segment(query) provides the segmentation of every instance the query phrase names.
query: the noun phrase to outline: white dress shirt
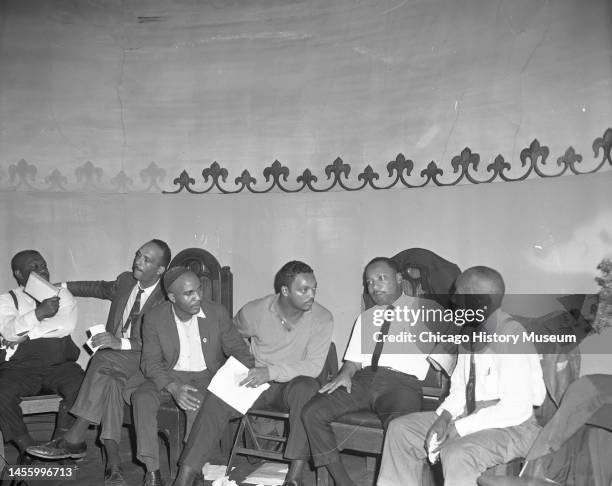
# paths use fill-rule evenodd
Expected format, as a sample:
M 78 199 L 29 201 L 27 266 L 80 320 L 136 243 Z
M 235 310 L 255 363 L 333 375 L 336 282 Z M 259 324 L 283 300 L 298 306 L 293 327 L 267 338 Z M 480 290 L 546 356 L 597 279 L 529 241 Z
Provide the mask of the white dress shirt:
M 476 372 L 475 391 L 476 402 L 499 400 L 494 404 L 480 409 L 465 417 L 466 397 L 466 387 L 469 379 L 470 363 L 470 352 L 463 352 L 459 355 L 456 367 L 451 377 L 451 386 L 449 395 L 436 411 L 440 415 L 446 409 L 455 420 L 456 429 L 459 435 L 463 436 L 486 429 L 516 426 L 530 418 L 533 412 L 533 407 L 541 405 L 546 395 L 546 390 L 538 355 L 533 344 L 523 342 L 519 346 L 522 353 L 518 353 L 516 345 L 504 343 L 491 343 L 484 349 L 474 354 Z M 498 310 L 489 318 L 488 322 L 497 319 L 497 334 L 521 335 L 524 328 L 504 312 Z M 525 355 L 524 350 L 531 351 Z
M 23 287 L 13 289 L 18 302 L 18 310 L 15 306 L 13 299 L 9 293 L 0 295 L 0 334 L 9 341 L 15 340 L 20 336 L 27 334 L 31 340 L 41 338 L 60 338 L 71 334 L 77 323 L 78 316 L 76 300 L 68 290 L 63 288 L 59 288 L 59 308 L 57 313 L 53 316 L 39 321 L 36 317 L 35 313 L 37 301 L 24 292 Z M 7 349 L 6 361 L 16 352 L 17 347 Z
M 137 283 L 132 290 L 125 306 L 121 322 L 122 326 L 126 323 L 130 316 L 131 309 L 134 304 L 139 289 L 141 288 L 139 283 Z M 159 279 L 155 284 L 143 289 L 140 300 L 140 310 L 142 310 L 146 302 L 153 292 L 159 283 Z M 131 325 L 122 332 L 121 345 L 121 350 L 131 350 L 131 343 L 129 339 L 131 335 Z
M 193 315 L 190 320 L 184 322 L 179 319 L 173 309 L 173 313 L 179 337 L 179 357 L 177 362 L 173 369 L 177 371 L 189 371 L 193 372 L 202 371 L 207 368 L 204 358 L 201 339 L 198 322 L 198 317 L 204 318 L 205 314 L 201 309 L 197 315 Z
M 385 343 L 378 363 L 378 367 L 386 367 L 407 374 L 416 376 L 420 380 L 424 380 L 428 372 L 430 364 L 427 359 L 429 353 L 434 346 L 412 343 L 402 343 L 401 348 L 391 343 Z M 373 351 L 375 344 L 371 335 L 363 336 L 366 340 L 362 341 L 362 319 L 371 319 L 372 314 L 375 309 L 384 309 L 386 306 L 376 306 L 360 314 L 356 321 L 343 360 L 360 363 L 364 367 L 370 366 L 373 353 L 363 348 L 363 344 L 367 342 L 369 347 Z M 428 299 L 411 297 L 403 294 L 392 305 L 397 308 L 419 309 L 424 306 L 431 309 L 442 309 L 437 303 Z M 395 334 L 403 331 L 417 333 L 427 328 L 420 321 L 412 325 L 407 322 L 392 321 L 388 334 Z M 404 351 L 398 353 L 398 348 Z

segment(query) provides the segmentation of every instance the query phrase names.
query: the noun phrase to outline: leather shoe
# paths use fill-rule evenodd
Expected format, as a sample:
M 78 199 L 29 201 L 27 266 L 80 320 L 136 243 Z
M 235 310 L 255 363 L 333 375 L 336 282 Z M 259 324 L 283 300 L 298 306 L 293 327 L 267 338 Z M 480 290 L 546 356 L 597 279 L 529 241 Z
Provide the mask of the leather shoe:
M 59 438 L 40 445 L 31 446 L 27 448 L 27 454 L 45 459 L 49 459 L 53 460 L 60 459 L 79 459 L 85 457 L 87 446 L 85 442 L 73 444 L 68 442 L 63 438 Z
M 302 486 L 302 483 L 294 480 L 288 480 L 290 481 L 285 481 L 283 484 L 283 486 Z
M 161 476 L 160 469 L 150 472 L 146 472 L 143 484 L 143 486 L 164 486 L 164 482 Z
M 105 472 L 104 486 L 128 486 L 123 477 L 123 472 L 120 466 L 110 466 Z

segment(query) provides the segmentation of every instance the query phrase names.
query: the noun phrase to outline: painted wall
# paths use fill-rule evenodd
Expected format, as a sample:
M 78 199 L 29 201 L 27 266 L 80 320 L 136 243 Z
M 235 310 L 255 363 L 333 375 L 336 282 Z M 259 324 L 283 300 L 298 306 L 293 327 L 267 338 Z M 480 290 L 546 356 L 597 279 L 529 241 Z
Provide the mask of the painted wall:
M 0 251 L 7 271 L 0 273 L 0 288 L 13 286 L 8 269 L 9 256 L 23 247 L 37 248 L 47 257 L 53 280 L 76 279 L 111 279 L 131 265 L 133 253 L 144 241 L 157 236 L 167 241 L 175 253 L 186 247 L 202 247 L 215 254 L 223 265 L 229 265 L 234 273 L 235 310 L 249 300 L 271 292 L 274 274 L 288 259 L 303 259 L 314 267 L 319 284 L 318 300 L 332 311 L 336 320 L 334 338 L 342 350 L 360 305 L 361 275 L 364 264 L 376 255 L 391 255 L 407 247 L 429 248 L 464 268 L 477 264 L 491 265 L 505 276 L 509 293 L 569 293 L 594 291 L 595 266 L 606 255 L 612 255 L 612 173 L 538 181 L 416 190 L 366 191 L 358 193 L 328 193 L 319 195 L 163 196 L 148 194 L 107 195 L 73 195 L 0 192 L 0 218 L 3 236 Z M 92 323 L 104 323 L 108 304 L 87 299 L 79 299 L 81 336 Z M 524 314 L 536 311 L 513 309 Z

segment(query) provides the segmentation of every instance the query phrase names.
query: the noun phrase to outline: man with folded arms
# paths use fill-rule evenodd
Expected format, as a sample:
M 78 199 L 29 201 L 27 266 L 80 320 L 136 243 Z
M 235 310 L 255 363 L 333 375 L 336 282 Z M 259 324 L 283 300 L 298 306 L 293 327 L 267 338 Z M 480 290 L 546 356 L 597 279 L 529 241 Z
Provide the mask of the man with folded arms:
M 375 328 L 374 312 L 415 309 L 443 309 L 436 302 L 423 298 L 404 295 L 402 289 L 402 275 L 396 263 L 390 258 L 376 257 L 367 264 L 364 271 L 364 279 L 367 290 L 376 306 L 363 312 L 356 320 L 344 357 L 344 364 L 337 377 L 319 390 L 319 394 L 304 407 L 302 418 L 308 438 L 315 467 L 326 467 L 338 486 L 350 486 L 354 484 L 341 461 L 331 423 L 337 418 L 350 412 L 371 411 L 377 414 L 385 428 L 392 419 L 404 414 L 421 410 L 422 400 L 422 382 L 429 370 L 428 351 L 427 346 L 408 345 L 409 349 L 389 342 L 385 343 L 378 337 L 379 342 L 374 342 L 372 329 L 386 335 L 406 329 L 417 334 L 427 328 L 423 322 L 386 322 Z M 433 321 L 430 328 L 444 332 L 448 327 Z
M 39 446 L 28 447 L 28 454 L 47 459 L 80 458 L 86 455 L 85 435 L 90 424 L 101 424 L 101 439 L 105 449 L 107 460 L 105 475 L 105 486 L 125 486 L 120 466 L 119 447 L 123 418 L 124 402 L 122 394 L 127 379 L 139 370 L 141 351 L 141 323 L 143 314 L 166 299 L 159 282 L 171 259 L 170 249 L 165 242 L 155 239 L 146 243 L 137 251 L 132 264 L 132 271 L 120 274 L 115 281 L 86 281 L 68 282 L 67 287 L 75 296 L 100 298 L 111 301 L 105 332 L 95 335 L 92 339 L 92 346 L 99 348 L 90 361 L 86 375 L 71 413 L 77 417 L 75 422 L 63 437 Z
M 256 364 L 243 383 L 254 387 L 270 382 L 270 388 L 264 392 L 254 404 L 254 408 L 277 407 L 289 411 L 289 432 L 284 457 L 291 461 L 284 485 L 289 486 L 301 485 L 300 478 L 305 462 L 309 456 L 307 439 L 300 417 L 302 408 L 321 386 L 316 379 L 320 375 L 330 347 L 333 328 L 333 318 L 331 313 L 315 301 L 317 282 L 311 267 L 301 261 L 291 261 L 284 265 L 277 274 L 275 282 L 279 294 L 273 294 L 247 303 L 237 314 L 234 321 L 243 337 L 250 339 L 250 345 Z
M 126 395 L 130 397 L 133 406 L 137 443 L 137 458 L 145 464 L 147 471 L 144 482 L 144 486 L 163 486 L 159 468 L 159 454 L 157 413 L 161 404 L 173 399 L 186 414 L 186 435 L 188 439 L 180 460 L 181 465 L 176 484 L 190 484 L 210 455 L 211 451 L 218 442 L 230 418 L 239 414 L 206 389 L 210 381 L 229 356 L 233 356 L 251 369 L 255 362 L 245 342 L 235 328 L 226 309 L 221 305 L 202 298 L 201 282 L 196 274 L 183 267 L 173 267 L 166 272 L 163 281 L 169 301 L 159 305 L 145 316 L 143 324 L 143 346 L 141 366 L 144 376 L 138 374 L 131 378 L 126 386 Z
M 542 404 L 546 391 L 538 356 L 532 343 L 511 344 L 494 342 L 484 345 L 472 339 L 470 351 L 459 354 L 457 365 L 452 375 L 450 394 L 435 412 L 414 413 L 391 421 L 386 435 L 380 473 L 377 486 L 420 485 L 424 463 L 429 453 L 431 458 L 439 451 L 445 479 L 444 486 L 476 486 L 478 476 L 488 468 L 524 456 L 540 431 L 533 413 L 533 407 Z M 471 267 L 460 275 L 456 282 L 455 301 L 459 308 L 484 311 L 485 320 L 467 330 L 472 336 L 476 333 L 522 335 L 523 327 L 511 317 L 500 310 L 505 290 L 502 276 L 490 267 Z M 431 446 L 434 437 L 438 445 Z
M 23 422 L 19 401 L 21 396 L 34 395 L 42 392 L 59 394 L 63 399 L 57 420 L 55 435 L 61 434 L 66 431 L 72 420 L 66 413 L 75 400 L 84 375 L 83 371 L 75 362 L 80 353 L 70 336 L 77 323 L 77 302 L 67 289 L 59 289 L 58 295 L 39 302 L 23 291 L 31 272 L 35 272 L 45 280 L 50 280 L 46 260 L 36 250 L 24 250 L 16 254 L 11 261 L 12 272 L 19 286 L 5 294 L 0 295 L 0 340 L 4 344 L 0 348 L 0 426 L 5 440 L 14 442 L 18 448 L 22 457 L 26 449 L 34 443 Z

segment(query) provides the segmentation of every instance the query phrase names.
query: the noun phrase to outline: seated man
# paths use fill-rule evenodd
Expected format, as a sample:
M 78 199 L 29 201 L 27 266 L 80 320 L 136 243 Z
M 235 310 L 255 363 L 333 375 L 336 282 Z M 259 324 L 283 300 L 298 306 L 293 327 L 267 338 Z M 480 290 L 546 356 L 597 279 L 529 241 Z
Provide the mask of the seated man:
M 0 346 L 0 428 L 6 440 L 15 442 L 23 458 L 26 448 L 34 444 L 24 424 L 19 404 L 21 396 L 34 395 L 41 393 L 56 393 L 63 397 L 63 406 L 58 415 L 55 435 L 61 434 L 67 430 L 71 420 L 66 411 L 75 400 L 85 372 L 75 363 L 80 351 L 69 336 L 77 324 L 77 302 L 68 290 L 60 289 L 58 295 L 38 302 L 23 291 L 31 271 L 48 281 L 49 275 L 46 260 L 35 250 L 25 250 L 16 254 L 11 260 L 11 269 L 19 287 L 0 296 L 0 340 L 4 339 L 4 346 Z
M 441 306 L 431 300 L 404 295 L 402 291 L 403 279 L 400 270 L 391 258 L 377 257 L 370 261 L 364 269 L 364 279 L 369 295 L 377 306 L 387 306 L 387 309 L 376 307 L 369 309 L 357 318 L 344 358 L 344 363 L 337 377 L 319 390 L 320 394 L 311 400 L 303 410 L 302 417 L 308 438 L 315 467 L 327 467 L 337 486 L 348 486 L 354 484 L 341 462 L 331 423 L 340 416 L 352 412 L 368 410 L 377 414 L 385 428 L 392 419 L 404 414 L 421 410 L 422 394 L 422 380 L 426 377 L 430 365 L 427 359 L 427 346 L 413 346 L 406 352 L 409 343 L 396 347 L 391 343 L 384 344 L 386 352 L 382 354 L 383 342 L 379 334 L 388 335 L 391 329 L 389 320 L 373 328 L 374 314 L 384 310 L 430 309 L 441 310 Z M 417 334 L 427 328 L 423 322 L 398 322 L 393 322 L 393 334 L 401 333 L 403 329 L 418 329 Z M 443 324 L 435 323 L 434 328 L 441 331 L 448 327 Z
M 171 259 L 170 249 L 165 242 L 155 239 L 146 243 L 137 251 L 132 264 L 132 271 L 120 274 L 115 281 L 89 281 L 68 282 L 67 287 L 76 296 L 87 296 L 111 301 L 105 332 L 98 334 L 92 338 L 93 347 L 100 347 L 89 362 L 86 375 L 71 413 L 78 418 L 64 436 L 43 445 L 28 447 L 28 454 L 47 459 L 80 458 L 86 455 L 85 435 L 90 424 L 102 424 L 100 436 L 106 452 L 105 486 L 125 486 L 120 466 L 119 445 L 123 420 L 124 402 L 122 394 L 127 379 L 139 370 L 141 351 L 141 324 L 143 314 L 166 299 L 159 281 Z
M 205 439 L 188 441 L 181 459 L 181 463 L 200 471 L 214 443 L 218 443 L 230 417 L 238 413 L 206 389 L 212 378 L 228 357 L 233 356 L 251 369 L 254 365 L 254 360 L 246 344 L 234 326 L 226 309 L 221 305 L 202 298 L 201 282 L 195 273 L 183 267 L 174 267 L 166 272 L 163 282 L 170 301 L 159 305 L 145 316 L 143 324 L 143 346 L 141 364 L 144 376 L 138 374 L 131 378 L 126 386 L 126 396 L 131 397 L 133 408 L 137 442 L 137 458 L 146 465 L 145 486 L 163 486 L 159 468 L 159 454 L 157 413 L 162 402 L 173 399 L 187 414 L 186 436 L 188 437 L 198 410 L 202 409 L 203 420 L 197 420 L 194 432 L 197 436 L 204 433 Z M 183 466 L 182 475 L 188 470 Z M 211 424 L 202 425 L 205 420 Z M 197 463 L 191 462 L 196 457 Z
M 451 377 L 450 394 L 435 412 L 416 413 L 395 419 L 388 427 L 377 486 L 420 485 L 424 463 L 428 455 L 439 451 L 445 479 L 445 486 L 475 486 L 478 476 L 488 468 L 525 455 L 540 430 L 532 410 L 543 402 L 546 392 L 538 357 L 533 343 L 524 340 L 517 344 L 493 341 L 489 344 L 478 344 L 477 336 L 488 335 L 492 338 L 504 335 L 521 336 L 524 328 L 512 318 L 500 310 L 505 290 L 503 280 L 500 274 L 489 267 L 472 267 L 461 274 L 456 281 L 455 301 L 459 308 L 472 311 L 482 316 L 481 322 L 475 321 L 466 335 L 470 337 L 471 351 L 459 355 L 457 365 Z M 439 445 L 429 448 L 434 438 Z
M 289 411 L 289 434 L 284 455 L 291 463 L 284 484 L 288 486 L 299 486 L 301 473 L 309 454 L 305 431 L 300 417 L 303 406 L 315 395 L 320 386 L 316 378 L 320 375 L 330 347 L 333 328 L 333 318 L 331 313 L 315 301 L 317 282 L 311 267 L 301 261 L 291 261 L 284 265 L 277 274 L 276 282 L 279 292 L 247 303 L 237 314 L 234 321 L 242 336 L 250 339 L 250 345 L 256 364 L 244 381 L 249 386 L 257 386 L 269 382 L 271 387 L 264 392 L 254 404 L 254 408 L 273 406 Z

